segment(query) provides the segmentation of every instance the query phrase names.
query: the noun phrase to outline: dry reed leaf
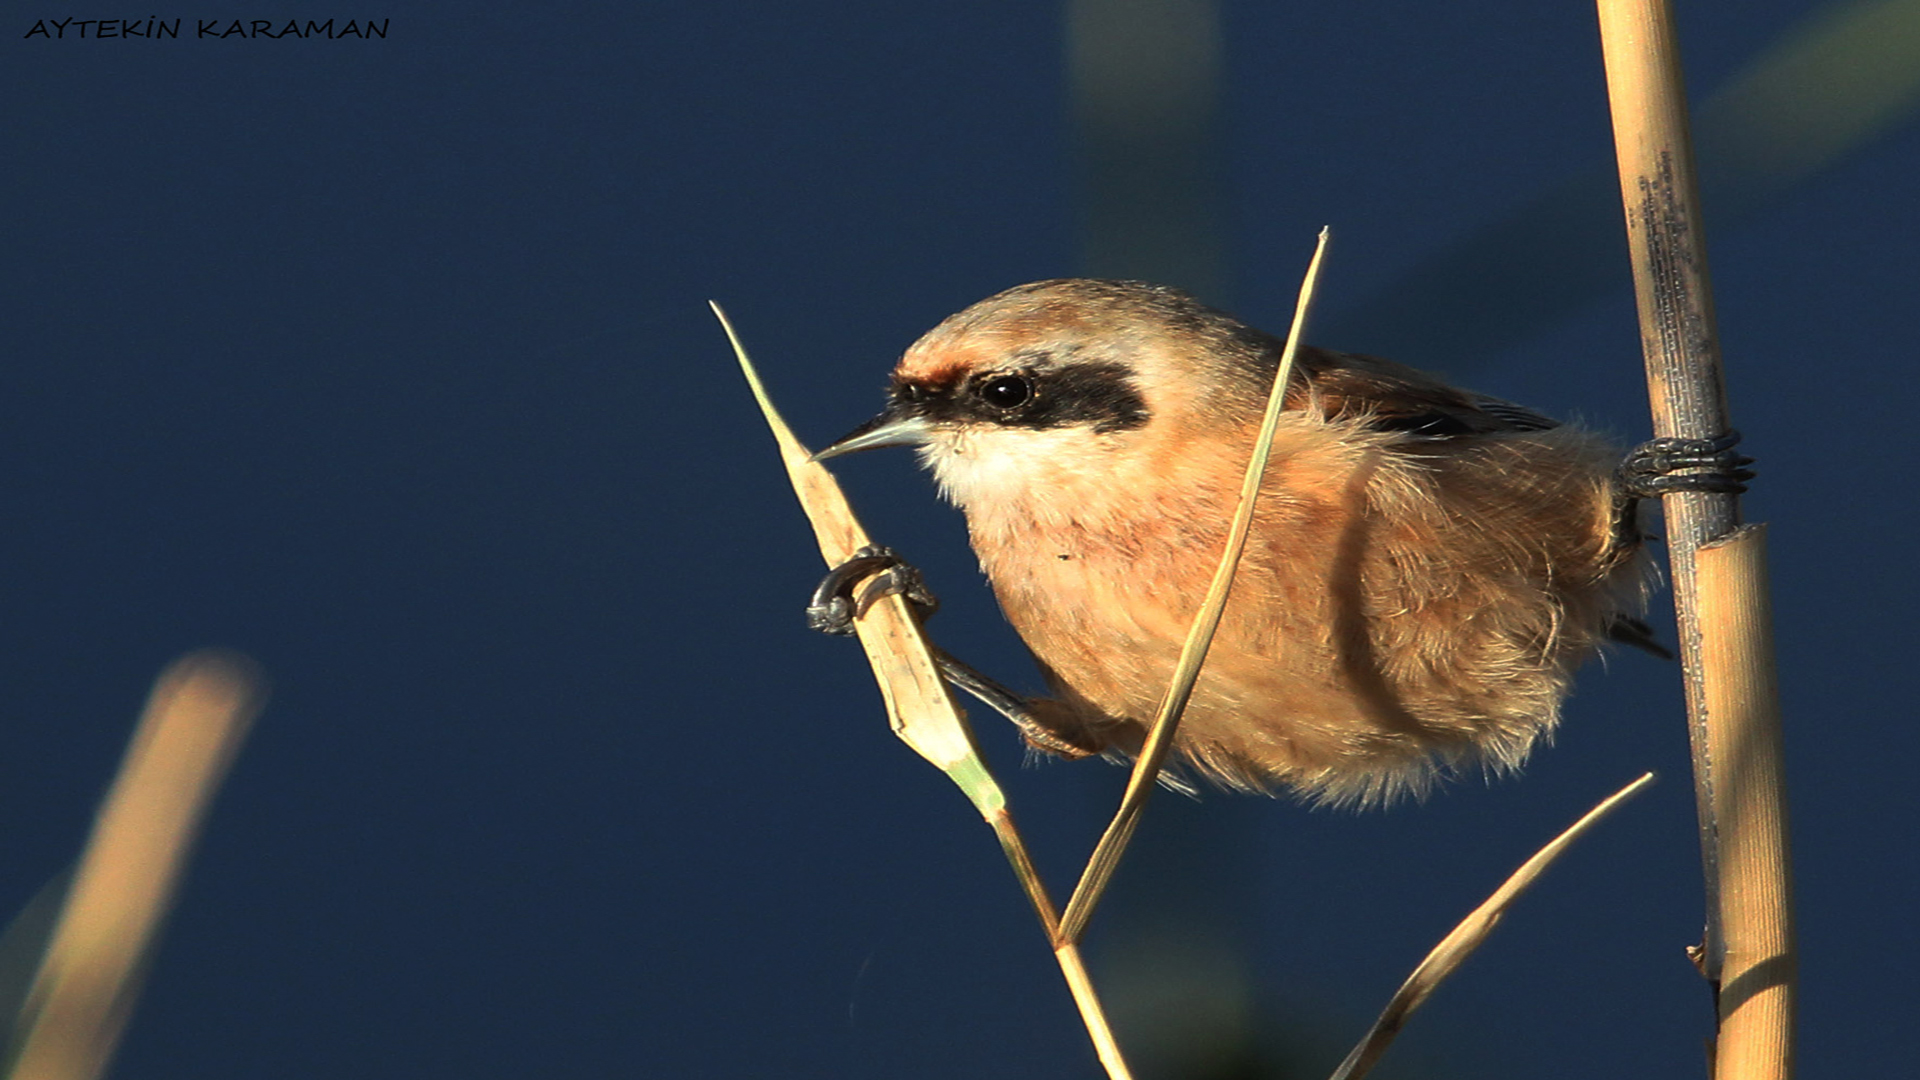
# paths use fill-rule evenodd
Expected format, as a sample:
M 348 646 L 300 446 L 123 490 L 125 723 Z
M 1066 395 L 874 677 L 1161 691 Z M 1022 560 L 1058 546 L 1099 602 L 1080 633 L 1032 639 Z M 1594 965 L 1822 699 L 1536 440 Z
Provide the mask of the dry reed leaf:
M 10 1080 L 91 1080 L 104 1072 L 137 995 L 143 959 L 172 901 L 191 846 L 208 805 L 264 697 L 264 683 L 254 663 L 232 653 L 202 652 L 186 656 L 167 668 L 155 685 L 117 778 L 104 801 L 19 1021 Z
M 1172 740 L 1222 616 L 1237 565 L 1249 533 L 1258 490 L 1265 473 L 1290 376 L 1331 230 L 1323 227 L 1299 291 L 1294 316 L 1270 392 L 1266 413 L 1246 470 L 1235 516 L 1215 575 L 1186 638 L 1169 687 L 1136 762 L 1116 814 L 1094 850 L 1061 919 L 1061 934 L 1066 940 L 1079 941 L 1129 842 L 1171 749 Z
M 1060 939 L 1058 914 L 1006 805 L 1005 795 L 980 758 L 971 732 L 941 676 L 919 623 L 905 599 L 896 595 L 883 598 L 854 624 L 877 679 L 894 733 L 958 785 L 991 826 L 1045 930 L 1097 1054 L 1111 1080 L 1132 1080 L 1075 943 Z M 837 566 L 870 541 L 833 477 L 795 437 L 774 406 L 723 308 L 710 302 L 779 447 L 793 487 L 813 527 L 826 565 Z
M 878 681 L 893 730 L 910 747 L 953 779 L 985 816 L 1005 806 L 1004 795 L 985 769 L 966 723 L 938 669 L 919 623 L 903 596 L 881 598 L 854 626 Z M 710 301 L 777 444 L 795 493 L 813 527 L 824 560 L 830 568 L 844 562 L 871 540 L 852 512 L 836 479 L 796 438 L 775 407 L 722 307 Z
M 1370 1070 L 1402 1028 L 1410 1015 L 1484 942 L 1509 907 L 1571 843 L 1619 806 L 1651 784 L 1655 776 L 1650 771 L 1608 797 L 1534 854 L 1433 949 L 1396 992 L 1368 1032 L 1333 1074 L 1331 1080 L 1358 1080 Z

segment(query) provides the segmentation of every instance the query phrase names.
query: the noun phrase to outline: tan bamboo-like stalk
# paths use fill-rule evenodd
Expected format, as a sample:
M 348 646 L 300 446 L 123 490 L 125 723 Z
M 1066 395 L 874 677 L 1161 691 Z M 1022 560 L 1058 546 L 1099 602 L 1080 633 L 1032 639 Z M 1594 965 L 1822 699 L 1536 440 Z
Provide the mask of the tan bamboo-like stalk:
M 1725 1080 L 1790 1077 L 1797 959 L 1793 943 L 1782 740 L 1773 657 L 1763 526 L 1749 525 L 1699 549 L 1695 558 L 1696 600 L 1701 625 L 1715 629 L 1702 635 L 1702 677 L 1715 779 L 1711 793 L 1719 843 L 1717 891 L 1721 907 L 1724 951 L 1716 989 L 1719 1026 L 1714 1075 Z
M 1700 967 L 1714 987 L 1719 1017 L 1714 1075 L 1722 1080 L 1785 1077 L 1791 1074 L 1794 970 L 1778 710 L 1772 691 L 1773 661 L 1759 536 L 1740 527 L 1736 495 L 1688 492 L 1665 495 L 1663 508 L 1679 628 L 1708 904 Z M 1676 36 L 1666 0 L 1598 0 L 1599 18 L 1655 433 L 1661 437 L 1712 438 L 1730 430 Z

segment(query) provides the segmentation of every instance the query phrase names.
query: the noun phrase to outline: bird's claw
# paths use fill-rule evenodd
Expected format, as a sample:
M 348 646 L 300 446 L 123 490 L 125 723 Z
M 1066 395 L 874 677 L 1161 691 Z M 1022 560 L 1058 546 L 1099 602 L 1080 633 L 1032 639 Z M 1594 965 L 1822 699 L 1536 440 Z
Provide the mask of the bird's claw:
M 1627 493 L 1636 497 L 1656 497 L 1670 493 L 1686 491 L 1738 494 L 1747 491 L 1746 482 L 1756 475 L 1748 468 L 1755 460 L 1733 450 L 1741 438 L 1736 430 L 1711 439 L 1658 438 L 1642 443 L 1631 451 L 1618 469 L 1620 482 Z
M 900 595 L 917 608 L 924 619 L 938 609 L 938 601 L 926 586 L 921 572 L 888 548 L 880 545 L 867 545 L 826 574 L 814 591 L 806 608 L 807 623 L 810 629 L 833 635 L 853 634 L 855 619 L 865 614 L 873 604 L 888 595 Z M 866 585 L 855 595 L 855 586 L 869 578 Z

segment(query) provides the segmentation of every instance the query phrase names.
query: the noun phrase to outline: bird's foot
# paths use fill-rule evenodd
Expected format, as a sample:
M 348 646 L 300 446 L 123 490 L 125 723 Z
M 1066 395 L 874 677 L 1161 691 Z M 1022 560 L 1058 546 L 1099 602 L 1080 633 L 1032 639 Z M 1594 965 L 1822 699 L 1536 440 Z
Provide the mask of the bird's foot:
M 867 545 L 826 574 L 814 591 L 806 608 L 807 623 L 810 629 L 833 635 L 848 635 L 854 633 L 854 620 L 867 612 L 875 602 L 889 595 L 901 595 L 918 610 L 923 619 L 932 615 L 938 608 L 938 600 L 926 586 L 922 573 L 889 548 L 879 545 Z M 867 585 L 855 596 L 855 585 L 870 578 Z
M 915 607 L 923 619 L 936 611 L 939 603 L 925 584 L 922 573 L 887 547 L 869 544 L 829 572 L 815 589 L 806 608 L 808 627 L 828 634 L 845 635 L 853 633 L 854 621 L 885 595 L 899 594 Z M 1098 752 L 1104 747 L 1083 745 L 1059 733 L 1040 720 L 1031 701 L 936 646 L 932 653 L 944 678 L 1011 720 L 1033 748 L 1069 758 L 1082 758 Z M 855 594 L 856 586 L 870 578 L 865 587 Z
M 1730 431 L 1714 439 L 1656 438 L 1633 448 L 1616 471 L 1622 488 L 1628 496 L 1649 498 L 1685 491 L 1739 494 L 1747 490 L 1746 482 L 1756 474 L 1746 467 L 1755 460 L 1734 450 L 1740 439 L 1738 431 Z

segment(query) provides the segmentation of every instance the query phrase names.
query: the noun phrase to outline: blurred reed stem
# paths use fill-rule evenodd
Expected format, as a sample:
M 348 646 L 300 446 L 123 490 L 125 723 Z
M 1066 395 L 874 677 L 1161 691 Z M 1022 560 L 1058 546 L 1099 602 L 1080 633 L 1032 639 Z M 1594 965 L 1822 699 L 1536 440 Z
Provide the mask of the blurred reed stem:
M 191 847 L 212 797 L 265 697 L 264 683 L 253 662 L 232 653 L 198 652 L 172 663 L 157 680 L 114 784 L 106 796 L 15 1029 L 9 1080 L 91 1080 L 104 1074 L 136 999 L 147 957 L 179 885 Z

